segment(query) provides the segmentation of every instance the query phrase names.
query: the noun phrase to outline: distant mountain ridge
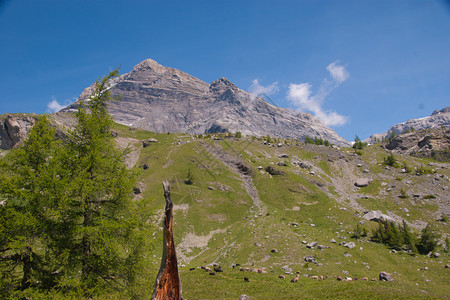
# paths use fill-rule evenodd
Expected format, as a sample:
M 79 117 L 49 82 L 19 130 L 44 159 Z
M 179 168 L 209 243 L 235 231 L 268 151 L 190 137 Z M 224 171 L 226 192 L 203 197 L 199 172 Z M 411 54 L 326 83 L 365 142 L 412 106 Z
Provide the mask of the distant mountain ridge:
M 450 128 L 450 107 L 447 107 L 440 110 L 436 110 L 429 116 L 417 119 L 411 119 L 405 122 L 396 124 L 391 127 L 387 132 L 383 133 L 374 134 L 365 140 L 365 142 L 373 143 L 377 141 L 383 140 L 384 138 L 388 138 L 392 136 L 392 134 L 397 135 L 412 130 L 417 130 L 433 128 L 440 128 L 443 126 Z
M 162 66 L 152 59 L 147 59 L 135 66 L 132 71 L 112 80 L 110 90 L 113 96 L 120 96 L 120 100 L 114 102 L 109 105 L 109 111 L 118 123 L 159 133 L 170 132 L 185 132 L 191 134 L 201 134 L 217 132 L 235 132 L 239 131 L 244 135 L 267 136 L 303 139 L 307 136 L 325 139 L 337 145 L 350 145 L 347 141 L 315 117 L 310 114 L 277 107 L 267 102 L 262 97 L 256 97 L 240 89 L 226 78 L 221 78 L 209 84 L 179 70 Z M 72 112 L 77 109 L 79 101 L 87 99 L 94 86 L 90 86 L 84 90 L 76 102 L 62 110 L 66 112 Z

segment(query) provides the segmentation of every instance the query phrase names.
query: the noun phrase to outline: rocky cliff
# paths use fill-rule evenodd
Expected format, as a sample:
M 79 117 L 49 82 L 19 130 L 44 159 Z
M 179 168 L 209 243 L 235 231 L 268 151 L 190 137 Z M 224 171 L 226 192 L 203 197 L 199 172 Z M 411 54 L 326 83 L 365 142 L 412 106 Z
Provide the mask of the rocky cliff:
M 27 136 L 29 131 L 35 123 L 36 119 L 34 116 L 26 115 L 15 115 L 9 114 L 0 116 L 0 149 L 4 150 L 8 150 L 16 147 L 20 145 Z
M 192 134 L 200 134 L 216 132 L 235 132 L 240 131 L 243 135 L 268 136 L 303 139 L 307 136 L 326 139 L 335 144 L 342 145 L 348 145 L 349 143 L 312 115 L 307 113 L 297 113 L 289 109 L 280 108 L 270 104 L 260 97 L 255 97 L 239 88 L 225 78 L 221 78 L 209 84 L 179 70 L 162 66 L 153 60 L 148 59 L 134 66 L 132 71 L 112 80 L 110 90 L 113 96 L 120 96 L 120 100 L 114 102 L 109 105 L 109 111 L 116 121 L 129 126 L 136 127 L 159 133 L 168 132 L 184 132 Z M 92 90 L 93 86 L 85 89 L 76 102 L 63 110 L 65 111 L 76 111 L 79 100 L 86 100 Z
M 380 140 L 391 137 L 393 134 L 396 135 L 407 132 L 407 131 L 434 128 L 438 128 L 445 127 L 450 128 L 450 106 L 440 110 L 436 110 L 429 116 L 423 118 L 415 119 L 411 119 L 405 122 L 397 124 L 391 127 L 387 132 L 383 133 L 375 134 L 366 139 L 365 142 L 373 143 Z
M 435 159 L 445 161 L 450 161 L 450 129 L 445 129 L 427 129 L 405 133 L 396 136 L 387 143 L 385 147 L 389 150 L 391 150 L 397 153 L 409 155 L 431 157 L 432 155 Z

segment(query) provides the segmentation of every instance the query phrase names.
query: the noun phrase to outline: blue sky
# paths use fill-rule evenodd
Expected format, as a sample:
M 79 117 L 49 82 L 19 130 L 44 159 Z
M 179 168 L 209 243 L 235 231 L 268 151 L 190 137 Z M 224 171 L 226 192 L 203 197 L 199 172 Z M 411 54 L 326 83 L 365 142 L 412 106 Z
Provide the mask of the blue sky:
M 45 113 L 52 101 L 67 105 L 96 79 L 119 65 L 121 73 L 129 72 L 135 64 L 150 57 L 163 65 L 180 69 L 207 82 L 226 77 L 242 89 L 265 93 L 275 105 L 311 112 L 326 122 L 340 135 L 351 141 L 357 135 L 363 139 L 374 133 L 384 132 L 396 123 L 429 115 L 434 110 L 450 106 L 450 3 L 443 0 L 348 0 L 220 1 L 188 1 L 152 0 L 139 1 L 61 0 L 0 0 L 0 113 L 32 112 Z

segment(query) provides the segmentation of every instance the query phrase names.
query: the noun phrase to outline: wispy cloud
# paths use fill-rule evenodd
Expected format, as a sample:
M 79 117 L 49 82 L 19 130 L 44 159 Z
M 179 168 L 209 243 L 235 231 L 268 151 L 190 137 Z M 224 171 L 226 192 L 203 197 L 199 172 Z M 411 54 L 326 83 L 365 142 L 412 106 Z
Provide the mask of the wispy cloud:
M 326 69 L 330 72 L 331 77 L 339 84 L 345 81 L 349 78 L 349 74 L 345 68 L 345 67 L 338 64 L 336 61 L 328 65 Z
M 266 95 L 271 95 L 279 91 L 278 82 L 274 82 L 267 86 L 260 85 L 258 79 L 253 79 L 252 83 L 248 89 L 249 93 L 252 95 L 253 99 L 257 97 L 257 96 Z
M 337 62 L 330 63 L 326 68 L 329 72 L 332 80 L 324 79 L 317 92 L 313 94 L 311 84 L 305 83 L 296 84 L 292 83 L 288 86 L 287 98 L 296 110 L 304 110 L 312 112 L 313 114 L 327 125 L 336 126 L 344 125 L 348 120 L 348 118 L 337 113 L 337 112 L 325 110 L 322 106 L 325 100 L 334 89 L 349 78 L 349 74 L 345 68 Z
M 49 113 L 52 113 L 57 112 L 66 107 L 68 105 L 63 105 L 58 102 L 54 97 L 47 105 L 47 110 L 45 110 Z

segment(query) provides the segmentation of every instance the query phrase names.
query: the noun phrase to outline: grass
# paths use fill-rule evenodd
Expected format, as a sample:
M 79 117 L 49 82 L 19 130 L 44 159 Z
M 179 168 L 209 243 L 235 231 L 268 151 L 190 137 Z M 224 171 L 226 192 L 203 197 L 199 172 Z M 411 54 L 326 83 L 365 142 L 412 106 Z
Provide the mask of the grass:
M 152 137 L 159 141 L 145 148 L 140 148 L 138 167 L 148 164 L 149 168 L 141 171 L 139 180 L 145 188 L 140 196 L 144 201 L 142 214 L 148 214 L 149 220 L 159 226 L 164 200 L 161 182 L 166 179 L 171 183 L 172 199 L 175 205 L 174 235 L 179 261 L 183 295 L 187 299 L 236 299 L 244 293 L 255 299 L 424 299 L 448 299 L 448 269 L 443 268 L 450 258 L 446 252 L 438 260 L 419 255 L 414 257 L 401 252 L 392 254 L 385 245 L 350 238 L 356 225 L 361 219 L 362 212 L 357 212 L 345 203 L 334 200 L 339 196 L 328 178 L 332 176 L 344 177 L 344 171 L 333 171 L 326 159 L 328 148 L 309 145 L 274 147 L 263 145 L 262 141 L 243 138 L 218 141 L 199 139 L 180 134 L 157 134 L 116 124 L 112 127 L 121 137 L 139 140 L 137 145 Z M 367 147 L 358 158 L 363 160 L 370 172 L 372 183 L 367 187 L 346 191 L 351 195 L 368 195 L 370 199 L 357 199 L 363 209 L 391 211 L 411 222 L 417 220 L 432 222 L 438 209 L 432 197 L 423 196 L 425 201 L 411 197 L 404 199 L 398 198 L 400 189 L 412 189 L 426 181 L 427 177 L 399 173 L 397 169 L 386 170 L 379 164 L 387 154 L 378 147 Z M 240 177 L 201 147 L 201 141 L 219 145 L 228 153 L 238 157 L 253 170 L 253 183 L 266 210 L 261 215 L 251 209 L 253 203 Z M 141 279 L 147 282 L 146 288 L 139 290 L 142 299 L 148 299 L 152 292 L 162 253 L 161 245 L 162 233 L 159 228 L 149 239 L 155 246 L 146 253 L 152 262 Z M 377 278 L 380 270 L 394 274 L 394 282 L 341 282 L 336 280 L 337 276 Z M 294 284 L 289 281 L 295 275 L 287 275 L 287 280 L 278 279 L 284 265 L 302 273 L 299 282 Z M 291 163 L 295 160 L 304 161 L 323 171 L 320 178 Z M 231 264 L 266 268 L 268 274 L 260 274 L 232 269 Z M 212 276 L 198 267 L 219 263 L 225 271 Z M 272 165 L 287 174 L 280 176 L 272 176 L 256 167 Z M 410 166 L 420 166 L 425 160 L 409 157 L 398 157 Z M 307 249 L 303 241 L 314 242 L 331 247 L 323 250 Z M 188 247 L 189 237 L 204 239 L 204 245 Z M 329 280 L 315 281 L 302 275 L 329 275 Z M 94 299 L 127 299 L 127 295 L 111 294 Z M 448 226 L 442 221 L 435 227 L 443 234 L 449 234 Z M 321 265 L 310 263 L 306 266 L 303 258 L 312 254 Z M 337 243 L 354 241 L 357 247 L 349 249 Z M 190 185 L 184 183 L 190 169 L 194 182 Z M 377 225 L 373 221 L 363 224 L 369 231 Z M 287 167 L 275 166 L 280 159 L 289 162 Z M 389 194 L 382 182 L 396 186 Z M 438 195 L 441 190 L 427 191 L 427 195 Z M 449 177 L 450 170 L 438 170 Z M 289 158 L 280 158 L 280 154 L 287 154 Z M 278 249 L 279 253 L 271 253 L 271 249 Z M 403 212 L 401 208 L 408 208 L 409 212 Z M 244 282 L 244 277 L 248 277 L 250 282 Z M 430 271 L 423 271 L 426 266 Z

